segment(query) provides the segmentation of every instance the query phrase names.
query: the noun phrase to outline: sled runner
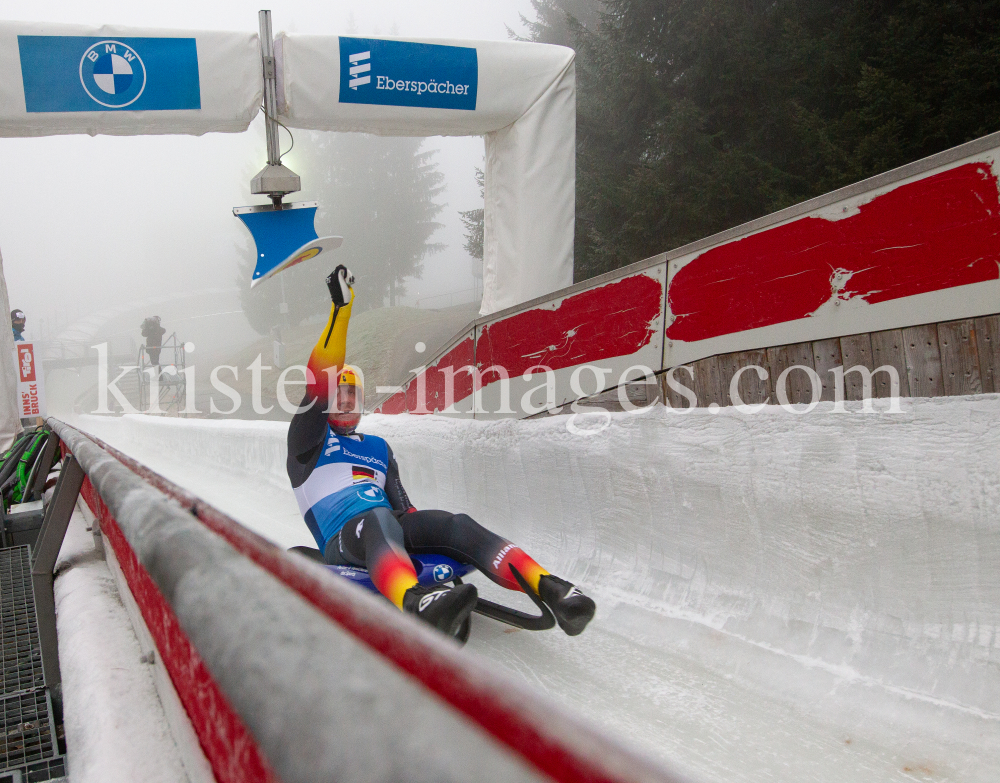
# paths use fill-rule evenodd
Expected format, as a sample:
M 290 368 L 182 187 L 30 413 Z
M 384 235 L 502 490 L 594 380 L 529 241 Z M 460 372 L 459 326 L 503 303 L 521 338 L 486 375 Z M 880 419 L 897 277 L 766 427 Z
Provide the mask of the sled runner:
M 540 610 L 541 615 L 532 615 L 479 597 L 474 612 L 514 627 L 532 631 L 548 630 L 555 626 L 555 619 L 551 611 L 530 588 L 517 570 L 511 566 L 511 572 L 523 591 Z M 476 570 L 474 566 L 460 563 L 446 556 L 433 554 L 410 555 L 421 586 L 452 583 L 461 585 L 463 577 Z M 378 591 L 365 568 L 350 566 L 330 565 L 326 563 L 318 549 L 298 545 L 291 550 L 322 564 L 334 573 L 363 587 L 374 593 Z M 465 622 L 456 637 L 463 644 L 469 636 L 469 623 Z

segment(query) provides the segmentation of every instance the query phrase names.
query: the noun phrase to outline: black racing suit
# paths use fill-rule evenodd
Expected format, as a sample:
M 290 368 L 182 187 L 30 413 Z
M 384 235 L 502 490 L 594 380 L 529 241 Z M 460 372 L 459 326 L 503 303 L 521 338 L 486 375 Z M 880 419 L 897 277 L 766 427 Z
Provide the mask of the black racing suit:
M 396 461 L 390 449 L 384 491 L 393 509 L 378 507 L 351 519 L 326 544 L 322 557 L 331 564 L 367 567 L 378 560 L 392 542 L 412 554 L 442 554 L 464 564 L 472 564 L 495 582 L 511 589 L 520 589 L 505 566 L 517 553 L 527 557 L 509 542 L 480 525 L 467 515 L 437 510 L 417 510 L 413 508 L 401 481 Z M 327 440 L 327 416 L 318 404 L 304 411 L 311 398 L 307 395 L 289 426 L 287 469 L 293 488 L 301 486 L 309 477 L 317 463 Z

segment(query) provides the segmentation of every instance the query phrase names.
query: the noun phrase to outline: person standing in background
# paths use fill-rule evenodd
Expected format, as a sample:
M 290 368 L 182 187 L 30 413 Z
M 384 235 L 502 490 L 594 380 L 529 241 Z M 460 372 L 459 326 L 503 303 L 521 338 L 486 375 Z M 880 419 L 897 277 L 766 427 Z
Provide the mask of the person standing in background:
M 15 309 L 11 311 L 11 318 L 14 342 L 25 341 L 23 334 L 26 323 L 26 315 L 19 309 Z
M 145 319 L 142 324 L 141 329 L 141 333 L 145 341 L 145 347 L 151 363 L 159 368 L 160 364 L 160 354 L 162 343 L 162 338 L 166 331 L 161 325 L 159 316 L 153 316 Z

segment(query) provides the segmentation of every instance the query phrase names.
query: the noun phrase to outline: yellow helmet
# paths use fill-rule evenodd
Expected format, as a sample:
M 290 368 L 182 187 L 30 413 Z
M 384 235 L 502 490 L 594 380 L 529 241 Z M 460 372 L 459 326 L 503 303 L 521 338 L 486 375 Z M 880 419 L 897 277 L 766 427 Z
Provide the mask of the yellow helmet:
M 358 371 L 353 366 L 346 365 L 339 371 L 337 385 L 351 385 L 363 389 L 363 381 Z
M 354 432 L 360 421 L 364 405 L 364 394 L 363 377 L 359 370 L 349 365 L 345 365 L 338 371 L 336 389 L 328 413 L 328 421 L 333 431 L 339 435 L 348 435 Z

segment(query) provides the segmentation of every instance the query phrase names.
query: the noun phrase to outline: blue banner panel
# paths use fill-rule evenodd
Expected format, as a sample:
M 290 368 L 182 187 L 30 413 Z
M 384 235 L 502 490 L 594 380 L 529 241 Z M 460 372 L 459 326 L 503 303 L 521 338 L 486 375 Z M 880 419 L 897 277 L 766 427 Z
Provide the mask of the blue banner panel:
M 478 80 L 478 56 L 475 48 L 409 42 L 405 41 L 340 37 L 340 79 L 339 102 L 346 103 L 436 108 L 473 111 L 476 107 Z
M 126 110 L 130 111 L 197 110 L 201 108 L 200 86 L 196 39 L 139 37 L 108 39 L 83 36 L 36 36 L 18 35 L 18 41 L 26 110 L 30 113 Z

